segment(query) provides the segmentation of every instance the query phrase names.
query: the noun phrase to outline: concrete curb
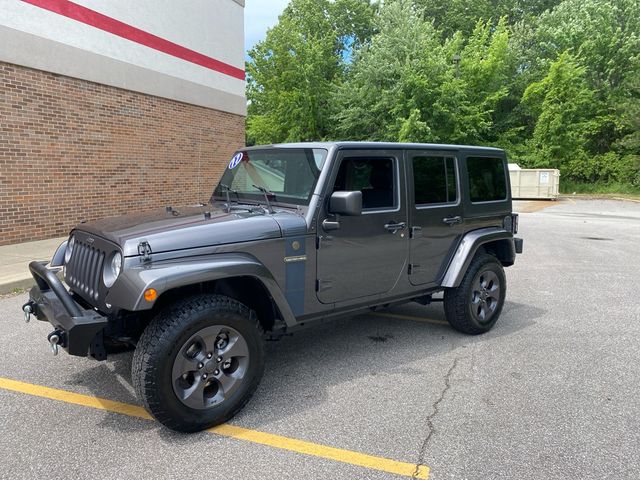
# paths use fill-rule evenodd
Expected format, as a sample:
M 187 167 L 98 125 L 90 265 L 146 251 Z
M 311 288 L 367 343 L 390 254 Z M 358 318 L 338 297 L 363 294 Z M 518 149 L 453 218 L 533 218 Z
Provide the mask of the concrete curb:
M 2 295 L 14 293 L 18 293 L 22 290 L 28 289 L 35 285 L 35 282 L 33 278 L 27 278 L 23 279 L 19 279 L 12 281 L 5 282 L 0 284 L 0 295 Z
M 636 203 L 640 203 L 640 199 L 629 198 L 619 197 L 612 197 L 612 199 L 622 201 L 628 201 Z
M 0 246 L 0 294 L 10 294 L 17 290 L 26 289 L 36 284 L 31 274 L 27 265 L 34 260 L 44 260 L 49 261 L 55 251 L 66 237 L 60 237 L 45 240 Z
M 3 282 L 5 283 L 0 283 L 0 295 L 3 295 L 15 293 L 19 293 L 22 291 L 27 290 L 36 285 L 36 283 L 32 276 L 28 278 L 19 279 Z M 62 269 L 60 269 L 57 275 L 60 280 L 64 283 L 64 279 L 62 273 Z

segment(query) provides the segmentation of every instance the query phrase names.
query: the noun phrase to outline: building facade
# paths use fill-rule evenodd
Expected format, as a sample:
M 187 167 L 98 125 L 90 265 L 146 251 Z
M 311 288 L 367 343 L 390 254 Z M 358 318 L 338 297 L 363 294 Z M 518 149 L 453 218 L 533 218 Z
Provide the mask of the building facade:
M 244 0 L 192 0 L 183 3 L 170 0 L 0 0 L 0 245 L 64 235 L 80 221 L 171 205 L 175 206 L 207 201 L 219 176 L 235 150 L 243 146 L 246 109 L 244 70 Z

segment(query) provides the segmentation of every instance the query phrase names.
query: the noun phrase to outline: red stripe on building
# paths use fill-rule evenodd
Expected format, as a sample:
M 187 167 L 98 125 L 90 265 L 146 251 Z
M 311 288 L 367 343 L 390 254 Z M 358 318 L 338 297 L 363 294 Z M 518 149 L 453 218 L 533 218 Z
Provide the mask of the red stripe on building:
M 153 49 L 181 59 L 241 80 L 245 80 L 245 72 L 241 69 L 192 50 L 152 34 L 100 13 L 67 0 L 22 0 L 22 1 L 99 29 Z

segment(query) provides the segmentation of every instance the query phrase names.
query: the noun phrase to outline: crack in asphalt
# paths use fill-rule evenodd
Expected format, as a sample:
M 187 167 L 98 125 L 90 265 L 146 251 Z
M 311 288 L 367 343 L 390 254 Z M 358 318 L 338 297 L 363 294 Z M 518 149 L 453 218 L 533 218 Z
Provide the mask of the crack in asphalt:
M 444 399 L 451 386 L 451 377 L 457 366 L 460 358 L 456 357 L 444 378 L 444 387 L 440 393 L 440 395 L 432 405 L 432 411 L 426 419 L 426 423 L 428 428 L 428 432 L 420 448 L 415 470 L 411 478 L 417 478 L 420 471 L 420 467 L 426 466 L 424 462 L 428 445 L 436 430 L 433 421 L 439 412 L 439 405 Z

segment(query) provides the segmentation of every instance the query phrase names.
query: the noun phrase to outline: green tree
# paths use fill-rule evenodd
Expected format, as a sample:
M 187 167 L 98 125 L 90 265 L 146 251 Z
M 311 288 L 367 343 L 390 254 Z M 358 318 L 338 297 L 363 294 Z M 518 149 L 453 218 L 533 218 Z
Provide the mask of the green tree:
M 532 83 L 524 92 L 523 100 L 530 108 L 537 120 L 532 138 L 529 142 L 530 151 L 529 166 L 540 168 L 558 168 L 571 177 L 578 179 L 593 179 L 596 174 L 596 166 L 586 149 L 597 112 L 595 101 L 595 92 L 589 88 L 586 79 L 586 71 L 569 52 L 563 52 L 550 66 L 548 74 L 540 81 Z
M 334 92 L 334 137 L 366 140 L 450 142 L 472 143 L 490 135 L 494 108 L 507 92 L 504 84 L 510 74 L 508 56 L 508 34 L 505 19 L 501 20 L 495 28 L 487 22 L 479 21 L 467 41 L 459 32 L 450 39 L 443 39 L 432 23 L 422 21 L 424 13 L 407 0 L 398 0 L 384 5 L 376 19 L 377 33 L 355 58 L 346 80 Z M 454 64 L 454 58 L 459 58 L 459 64 Z
M 363 140 L 397 140 L 404 118 L 408 118 L 412 110 L 419 110 L 419 100 L 412 102 L 407 98 L 413 82 L 417 82 L 422 99 L 430 99 L 436 93 L 433 81 L 415 74 L 421 63 L 431 65 L 433 78 L 440 76 L 447 68 L 434 53 L 441 48 L 436 31 L 431 24 L 423 22 L 419 13 L 413 7 L 410 1 L 386 2 L 375 20 L 375 27 L 378 33 L 356 54 L 345 81 L 336 87 L 332 98 L 333 110 L 333 137 Z M 414 120 L 420 120 L 421 115 L 419 111 L 413 115 Z M 403 135 L 413 135 L 406 126 Z
M 488 21 L 492 20 L 497 23 L 500 18 L 506 17 L 510 23 L 515 23 L 521 20 L 534 17 L 560 3 L 561 0 L 470 0 L 414 0 L 416 6 L 424 11 L 425 18 L 429 21 L 433 21 L 436 28 L 443 32 L 444 36 L 451 36 L 458 31 L 466 35 L 471 33 L 479 20 Z
M 621 86 L 621 93 L 616 106 L 616 112 L 623 127 L 621 137 L 614 146 L 620 157 L 619 161 L 614 165 L 615 169 L 611 174 L 621 183 L 629 183 L 640 188 L 640 53 L 631 62 L 630 74 L 626 76 L 625 80 Z
M 488 19 L 494 16 L 499 19 L 500 12 L 496 12 L 491 8 L 492 0 L 476 0 L 472 1 L 462 0 L 451 0 L 447 1 L 439 0 L 414 0 L 417 7 L 424 12 L 424 16 L 426 20 L 432 22 L 437 29 L 443 32 L 445 36 L 452 36 L 458 31 L 464 34 L 470 34 L 473 30 L 479 19 Z
M 534 35 L 530 50 L 524 53 L 534 62 L 539 59 L 543 69 L 563 51 L 570 50 L 588 68 L 587 77 L 592 87 L 599 89 L 617 89 L 630 71 L 630 60 L 640 52 L 640 5 L 637 0 L 565 0 L 552 10 L 542 13 L 535 22 Z
M 640 50 L 640 8 L 637 0 L 565 0 L 553 9 L 543 13 L 528 25 L 520 24 L 515 27 L 514 49 L 519 60 L 519 78 L 514 82 L 520 90 L 543 77 L 561 52 L 568 51 L 586 68 L 585 79 L 600 107 L 598 111 L 598 121 L 592 124 L 593 131 L 586 149 L 593 156 L 601 155 L 612 150 L 616 142 L 634 127 L 620 120 L 630 117 L 620 111 L 621 99 L 625 98 L 625 85 L 633 71 L 631 67 L 634 58 Z M 527 117 L 521 117 L 521 122 L 526 125 Z
M 266 39 L 255 46 L 249 53 L 247 87 L 248 108 L 247 137 L 248 143 L 267 143 L 289 141 L 317 140 L 325 137 L 328 125 L 328 97 L 333 84 L 343 75 L 345 59 L 370 36 L 374 8 L 366 0 L 292 0 L 279 19 L 278 24 L 267 32 Z
M 577 180 L 633 183 L 640 186 L 640 8 L 637 0 L 419 0 L 386 0 L 373 4 L 368 0 L 292 0 L 277 24 L 249 54 L 247 95 L 249 102 L 247 143 L 334 139 L 489 144 L 507 148 L 511 159 L 524 165 L 559 167 L 564 175 Z

